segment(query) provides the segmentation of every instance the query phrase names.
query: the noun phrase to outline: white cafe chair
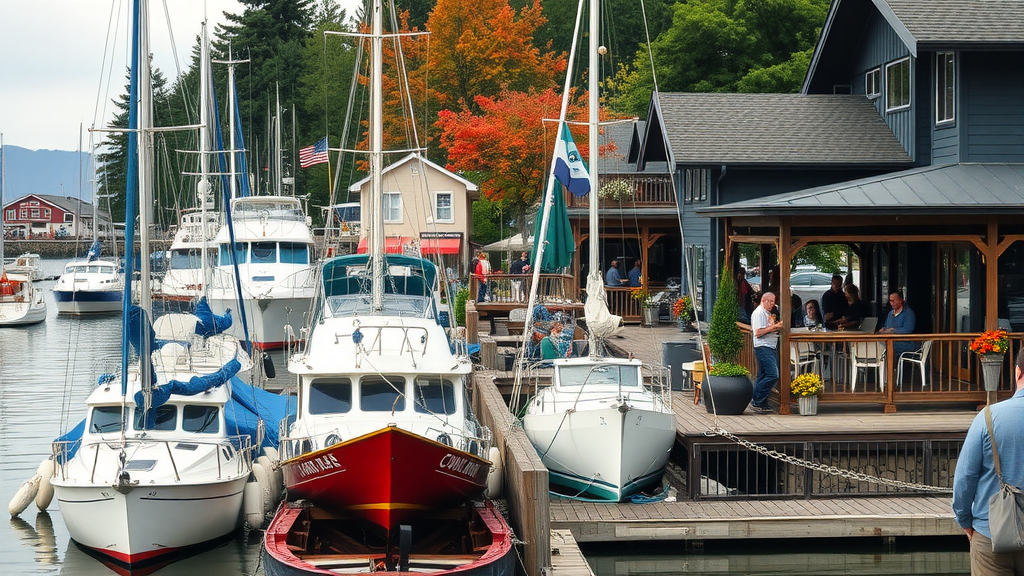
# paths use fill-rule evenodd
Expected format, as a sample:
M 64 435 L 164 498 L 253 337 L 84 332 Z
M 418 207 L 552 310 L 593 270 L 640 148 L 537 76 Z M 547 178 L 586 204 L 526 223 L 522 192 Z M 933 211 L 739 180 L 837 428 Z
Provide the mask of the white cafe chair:
M 904 352 L 900 355 L 897 370 L 897 378 L 899 386 L 902 388 L 904 371 L 904 363 L 918 366 L 920 372 L 922 383 L 922 388 L 927 388 L 928 384 L 926 374 L 926 365 L 933 341 L 925 341 L 919 350 Z M 913 365 L 909 368 L 913 371 Z
M 813 344 L 809 342 L 795 342 L 791 344 L 791 363 L 795 371 L 794 377 L 807 372 L 820 373 L 821 369 L 821 353 L 815 349 Z
M 851 392 L 855 392 L 858 378 L 860 371 L 874 369 L 876 373 L 876 380 L 883 392 L 885 388 L 885 345 L 878 342 L 851 342 L 849 346 Z

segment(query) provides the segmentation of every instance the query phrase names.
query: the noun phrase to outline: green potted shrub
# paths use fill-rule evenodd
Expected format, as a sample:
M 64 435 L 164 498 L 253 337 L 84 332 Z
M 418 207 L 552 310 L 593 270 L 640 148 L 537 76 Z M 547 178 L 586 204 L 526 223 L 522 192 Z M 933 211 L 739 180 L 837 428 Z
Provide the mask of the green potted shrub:
M 744 345 L 744 336 L 736 323 L 739 309 L 736 289 L 731 269 L 726 268 L 721 271 L 717 297 L 713 307 L 711 320 L 708 331 L 708 346 L 711 356 L 712 367 L 708 372 L 703 394 L 707 411 L 723 415 L 738 415 L 743 413 L 751 400 L 753 388 L 749 370 L 737 362 L 738 356 Z

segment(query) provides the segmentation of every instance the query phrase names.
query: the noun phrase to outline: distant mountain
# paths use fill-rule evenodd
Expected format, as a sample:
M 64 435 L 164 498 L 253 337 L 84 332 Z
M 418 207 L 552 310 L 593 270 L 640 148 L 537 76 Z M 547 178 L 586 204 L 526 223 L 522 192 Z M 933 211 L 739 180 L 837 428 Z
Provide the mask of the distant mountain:
M 91 174 L 88 153 L 54 150 L 31 150 L 10 145 L 4 145 L 4 151 L 6 170 L 5 187 L 3 194 L 5 203 L 33 193 L 78 198 L 80 193 L 83 200 L 91 201 Z M 81 185 L 78 184 L 81 173 Z

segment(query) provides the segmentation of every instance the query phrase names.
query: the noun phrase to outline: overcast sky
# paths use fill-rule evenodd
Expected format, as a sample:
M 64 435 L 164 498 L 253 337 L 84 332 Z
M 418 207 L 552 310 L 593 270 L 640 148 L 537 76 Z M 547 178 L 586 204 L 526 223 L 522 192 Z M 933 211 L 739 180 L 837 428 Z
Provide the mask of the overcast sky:
M 123 88 L 127 65 L 125 24 L 130 0 L 0 0 L 0 128 L 5 144 L 31 149 L 77 150 L 79 145 L 79 126 L 101 125 L 113 115 L 110 102 Z M 154 63 L 170 80 L 187 67 L 193 44 L 205 15 L 210 23 L 211 34 L 216 25 L 224 23 L 223 12 L 241 14 L 244 7 L 236 0 L 158 0 L 150 2 L 151 49 L 154 55 Z M 106 58 L 108 70 L 104 68 L 104 49 L 115 55 L 119 66 L 110 80 L 114 87 L 112 92 L 100 92 L 101 77 L 109 73 L 110 54 Z M 106 48 L 111 12 L 121 14 L 113 48 Z M 361 0 L 340 0 L 351 16 Z M 176 46 L 177 65 L 171 46 L 170 32 Z M 164 5 L 169 10 L 170 34 Z M 98 96 L 102 99 L 97 113 Z

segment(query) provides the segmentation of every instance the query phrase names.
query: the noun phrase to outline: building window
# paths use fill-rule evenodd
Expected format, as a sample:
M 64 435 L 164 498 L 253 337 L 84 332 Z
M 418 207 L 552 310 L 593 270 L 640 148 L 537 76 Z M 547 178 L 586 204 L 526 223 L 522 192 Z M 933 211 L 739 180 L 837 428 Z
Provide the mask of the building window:
M 400 193 L 383 193 L 383 204 L 384 222 L 402 222 L 402 201 Z
M 38 208 L 32 208 L 31 211 L 31 217 L 32 219 L 36 219 L 40 218 L 40 209 Z
M 31 201 L 29 201 L 29 205 L 32 206 L 39 206 L 39 201 L 33 200 Z
M 65 213 L 64 216 L 63 221 L 66 223 L 73 223 L 74 221 L 74 215 L 70 213 Z
M 52 214 L 51 210 L 50 208 L 46 208 L 44 209 L 43 210 L 43 214 L 44 218 L 49 219 L 51 218 Z
M 20 207 L 20 219 L 23 220 L 27 220 L 29 216 L 28 208 L 24 206 Z
M 687 244 L 685 247 L 685 254 L 687 270 L 683 270 L 688 279 L 693 281 L 692 292 L 695 296 L 694 301 L 699 313 L 704 311 L 706 264 L 706 246 L 699 244 Z
M 9 220 L 14 220 L 16 217 L 16 210 L 14 209 L 9 209 L 6 211 L 6 215 L 5 219 L 11 221 Z
M 684 202 L 700 202 L 707 201 L 711 185 L 711 174 L 710 170 L 704 169 L 686 169 L 684 175 Z
M 870 99 L 878 98 L 881 94 L 881 87 L 880 68 L 875 68 L 865 73 L 865 94 Z
M 909 108 L 911 101 L 910 57 L 886 64 L 886 112 L 894 111 Z
M 438 192 L 435 196 L 435 221 L 441 223 L 454 223 L 452 200 L 453 194 L 450 192 Z
M 937 52 L 936 57 L 936 124 L 955 121 L 955 57 L 953 52 Z

